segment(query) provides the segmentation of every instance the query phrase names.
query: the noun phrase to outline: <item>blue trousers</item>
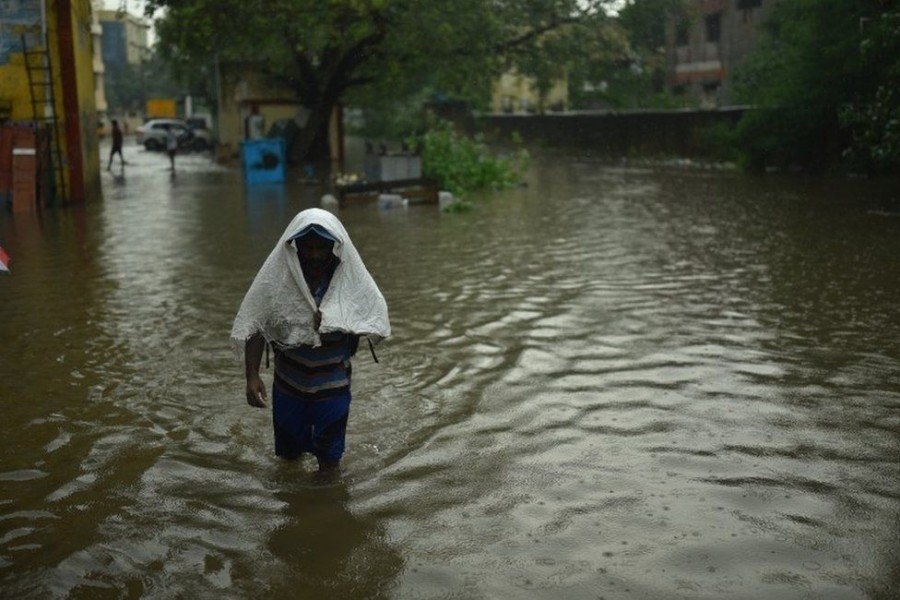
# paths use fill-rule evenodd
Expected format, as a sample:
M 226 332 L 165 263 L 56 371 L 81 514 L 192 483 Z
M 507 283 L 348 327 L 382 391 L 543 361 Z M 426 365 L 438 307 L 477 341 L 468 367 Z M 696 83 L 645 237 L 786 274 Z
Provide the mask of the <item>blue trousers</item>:
M 276 455 L 286 458 L 297 458 L 304 452 L 312 453 L 319 461 L 334 463 L 339 462 L 345 450 L 345 437 L 351 399 L 349 392 L 330 400 L 310 401 L 273 387 L 273 423 Z

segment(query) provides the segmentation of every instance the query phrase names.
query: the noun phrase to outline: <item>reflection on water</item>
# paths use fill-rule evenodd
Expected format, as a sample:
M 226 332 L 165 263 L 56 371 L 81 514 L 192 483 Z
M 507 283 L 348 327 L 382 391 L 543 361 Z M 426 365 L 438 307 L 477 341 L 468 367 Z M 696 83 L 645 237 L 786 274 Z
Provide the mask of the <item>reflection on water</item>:
M 353 406 L 342 482 L 316 482 L 310 464 L 283 463 L 273 457 L 269 414 L 245 407 L 241 367 L 227 348 L 231 319 L 250 281 L 293 213 L 316 202 L 321 190 L 297 184 L 245 189 L 237 173 L 211 166 L 202 157 L 179 157 L 177 178 L 169 178 L 165 157 L 135 150 L 123 173 L 105 173 L 103 201 L 37 216 L 0 214 L 0 242 L 12 255 L 14 276 L 0 278 L 0 359 L 4 444 L 0 454 L 0 596 L 297 597 L 612 598 L 892 598 L 899 591 L 900 450 L 900 217 L 891 193 L 874 182 L 768 178 L 608 166 L 583 157 L 541 158 L 528 186 L 486 198 L 470 214 L 442 215 L 428 207 L 382 212 L 371 206 L 347 207 L 339 214 L 389 301 L 395 335 L 380 348 L 378 365 L 364 352 L 355 359 Z
M 298 487 L 296 481 L 290 481 L 273 495 L 285 504 L 285 521 L 271 532 L 267 545 L 269 552 L 283 564 L 286 572 L 281 591 L 285 597 L 296 597 L 298 588 L 310 597 L 336 598 L 387 597 L 397 576 L 403 568 L 403 557 L 385 539 L 385 533 L 378 523 L 353 514 L 349 506 L 350 494 L 346 484 Z

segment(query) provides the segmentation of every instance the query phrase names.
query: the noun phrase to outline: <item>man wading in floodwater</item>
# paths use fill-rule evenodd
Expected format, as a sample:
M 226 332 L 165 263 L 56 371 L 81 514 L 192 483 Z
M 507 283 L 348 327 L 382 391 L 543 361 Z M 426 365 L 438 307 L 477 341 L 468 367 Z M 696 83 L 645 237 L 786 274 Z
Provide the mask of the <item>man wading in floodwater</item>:
M 267 406 L 266 389 L 259 375 L 261 359 L 267 343 L 274 349 L 273 420 L 276 455 L 289 459 L 295 459 L 308 452 L 316 457 L 320 472 L 336 472 L 344 451 L 344 440 L 351 399 L 350 383 L 351 369 L 350 360 L 363 334 L 375 343 L 391 333 L 386 302 L 362 261 L 342 224 L 332 213 L 319 209 L 309 209 L 299 213 L 288 226 L 252 283 L 239 309 L 231 334 L 232 344 L 238 352 L 244 351 L 247 403 L 260 409 Z

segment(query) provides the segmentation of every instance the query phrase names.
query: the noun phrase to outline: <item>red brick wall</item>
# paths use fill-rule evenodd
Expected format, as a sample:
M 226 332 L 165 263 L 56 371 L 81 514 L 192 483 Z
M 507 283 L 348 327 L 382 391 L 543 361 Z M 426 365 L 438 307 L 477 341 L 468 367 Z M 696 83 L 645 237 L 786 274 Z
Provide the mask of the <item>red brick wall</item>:
M 37 186 L 38 158 L 36 147 L 36 137 L 34 129 L 28 125 L 5 125 L 0 128 L 0 198 L 11 198 L 14 211 L 35 211 L 38 206 L 38 190 Z

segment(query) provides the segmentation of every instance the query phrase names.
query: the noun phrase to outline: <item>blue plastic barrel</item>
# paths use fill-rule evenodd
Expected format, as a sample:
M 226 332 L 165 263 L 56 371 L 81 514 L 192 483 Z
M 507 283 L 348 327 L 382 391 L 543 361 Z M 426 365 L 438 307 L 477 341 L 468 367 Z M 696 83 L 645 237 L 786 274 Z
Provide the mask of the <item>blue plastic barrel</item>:
M 280 138 L 266 138 L 262 139 L 248 140 L 240 142 L 244 179 L 247 184 L 272 183 L 280 183 L 285 181 L 285 141 Z

